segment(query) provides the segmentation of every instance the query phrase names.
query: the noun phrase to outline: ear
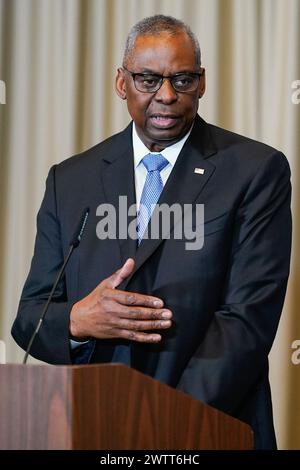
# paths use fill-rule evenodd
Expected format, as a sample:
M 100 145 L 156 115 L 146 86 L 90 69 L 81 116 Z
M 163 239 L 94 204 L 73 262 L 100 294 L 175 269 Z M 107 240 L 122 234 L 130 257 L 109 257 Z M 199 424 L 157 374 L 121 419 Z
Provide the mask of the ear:
M 115 83 L 115 89 L 117 94 L 121 99 L 126 100 L 126 85 L 125 80 L 124 71 L 122 68 L 118 68 Z
M 202 68 L 202 75 L 200 76 L 199 87 L 199 100 L 204 95 L 206 87 L 206 81 L 205 70 L 206 69 Z

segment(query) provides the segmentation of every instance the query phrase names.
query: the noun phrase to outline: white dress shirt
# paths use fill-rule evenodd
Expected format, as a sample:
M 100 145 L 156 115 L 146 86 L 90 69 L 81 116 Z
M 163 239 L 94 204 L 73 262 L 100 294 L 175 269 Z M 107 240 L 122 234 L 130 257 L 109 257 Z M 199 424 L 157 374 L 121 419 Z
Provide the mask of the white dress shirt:
M 189 131 L 181 140 L 159 152 L 151 152 L 145 145 L 139 137 L 136 130 L 135 124 L 133 122 L 132 134 L 133 150 L 134 160 L 135 182 L 136 201 L 137 209 L 138 210 L 142 193 L 146 178 L 147 174 L 147 169 L 141 161 L 147 154 L 152 153 L 159 153 L 165 157 L 168 161 L 170 163 L 164 167 L 160 172 L 163 184 L 165 184 L 175 164 L 179 154 L 183 146 L 190 134 L 191 128 Z

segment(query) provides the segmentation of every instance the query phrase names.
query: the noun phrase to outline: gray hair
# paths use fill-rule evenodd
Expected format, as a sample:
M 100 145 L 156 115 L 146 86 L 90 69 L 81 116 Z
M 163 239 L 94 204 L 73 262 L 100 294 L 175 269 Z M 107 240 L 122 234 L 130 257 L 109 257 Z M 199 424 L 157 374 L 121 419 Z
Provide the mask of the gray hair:
M 142 36 L 158 36 L 165 32 L 174 37 L 179 32 L 185 32 L 191 40 L 194 47 L 196 61 L 196 65 L 200 67 L 201 65 L 201 53 L 199 43 L 197 38 L 188 25 L 181 21 L 171 16 L 159 15 L 155 15 L 143 19 L 134 25 L 130 31 L 127 37 L 123 59 L 123 64 L 125 67 L 133 51 L 137 37 Z

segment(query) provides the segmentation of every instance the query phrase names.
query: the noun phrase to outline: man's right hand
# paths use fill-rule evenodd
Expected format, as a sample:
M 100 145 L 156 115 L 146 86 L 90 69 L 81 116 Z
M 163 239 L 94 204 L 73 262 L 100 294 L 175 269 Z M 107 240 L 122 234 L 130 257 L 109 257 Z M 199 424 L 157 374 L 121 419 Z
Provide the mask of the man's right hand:
M 104 280 L 89 294 L 81 300 L 74 304 L 70 314 L 70 333 L 74 339 L 81 340 L 86 337 L 91 337 L 105 339 L 121 338 L 139 342 L 152 343 L 158 343 L 161 339 L 161 334 L 152 333 L 145 333 L 145 331 L 166 329 L 171 326 L 172 311 L 163 308 L 163 301 L 158 298 L 146 295 L 118 290 L 116 289 L 124 280 L 130 276 L 134 268 L 134 260 L 129 258 L 121 268 L 109 277 Z

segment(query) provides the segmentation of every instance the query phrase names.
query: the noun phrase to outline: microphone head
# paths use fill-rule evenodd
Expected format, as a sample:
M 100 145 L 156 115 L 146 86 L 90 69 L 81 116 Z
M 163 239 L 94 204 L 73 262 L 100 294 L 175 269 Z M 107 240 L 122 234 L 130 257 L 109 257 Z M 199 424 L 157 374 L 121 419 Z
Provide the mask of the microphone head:
M 78 246 L 81 241 L 82 237 L 87 221 L 90 210 L 89 207 L 86 207 L 83 212 L 78 225 L 77 226 L 72 238 L 70 242 L 70 246 L 73 246 L 73 248 L 79 247 Z

